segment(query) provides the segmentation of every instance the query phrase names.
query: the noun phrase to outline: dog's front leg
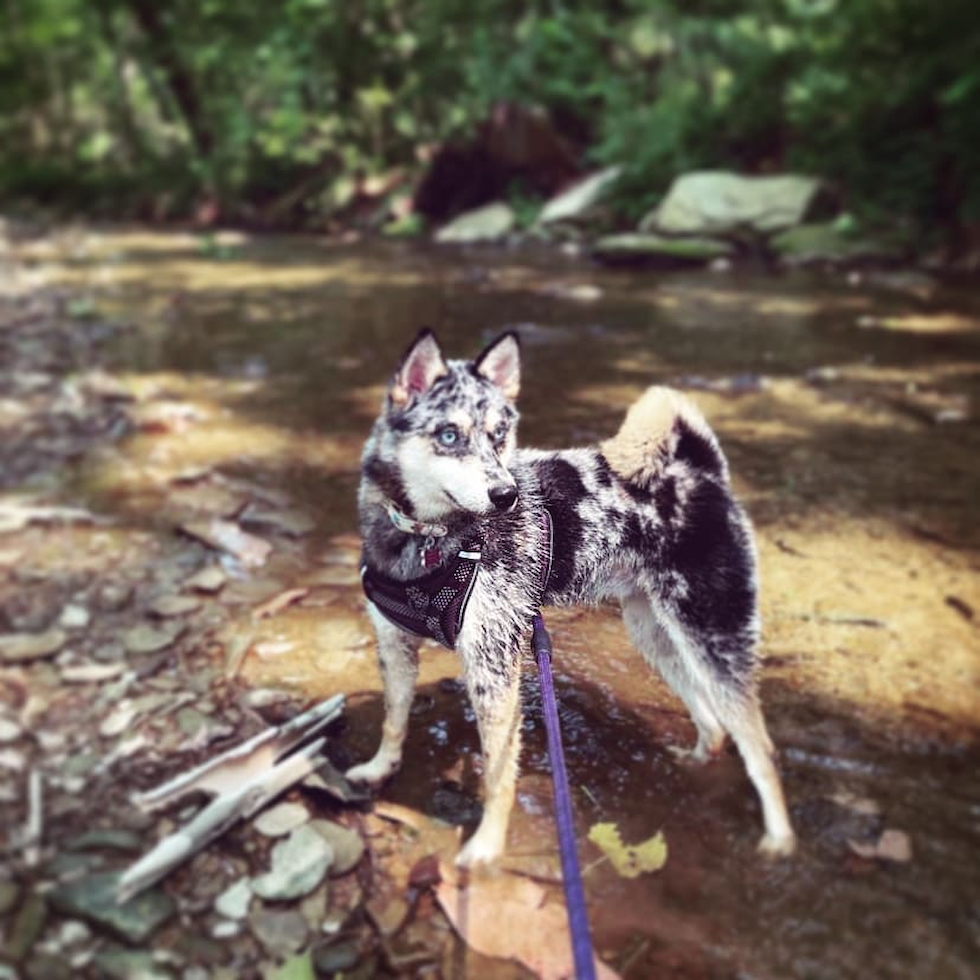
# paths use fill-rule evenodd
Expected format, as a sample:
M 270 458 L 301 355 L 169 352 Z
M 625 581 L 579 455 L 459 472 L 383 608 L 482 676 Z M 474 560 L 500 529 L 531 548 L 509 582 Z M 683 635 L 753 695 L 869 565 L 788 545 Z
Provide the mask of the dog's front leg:
M 484 808 L 481 823 L 456 858 L 456 865 L 463 867 L 491 863 L 501 856 L 505 848 L 507 828 L 514 801 L 520 749 L 520 656 L 516 643 L 513 649 L 478 651 L 475 656 L 464 655 L 464 674 L 467 690 L 474 709 L 480 735 L 483 759 Z
M 381 743 L 376 753 L 370 760 L 347 771 L 347 779 L 376 785 L 383 781 L 397 769 L 400 763 L 406 734 L 409 713 L 415 690 L 418 672 L 418 651 L 422 639 L 399 628 L 382 616 L 373 604 L 368 602 L 368 611 L 377 635 L 379 664 L 384 685 L 385 714 Z

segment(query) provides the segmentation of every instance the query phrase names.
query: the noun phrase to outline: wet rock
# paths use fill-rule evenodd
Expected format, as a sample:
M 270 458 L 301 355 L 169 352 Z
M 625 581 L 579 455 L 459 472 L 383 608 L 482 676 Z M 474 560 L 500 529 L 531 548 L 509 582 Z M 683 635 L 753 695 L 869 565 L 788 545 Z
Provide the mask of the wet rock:
M 329 843 L 334 855 L 330 868 L 331 877 L 343 875 L 355 867 L 363 855 L 365 848 L 364 843 L 359 834 L 338 823 L 326 820 L 315 820 L 309 825 Z
M 127 651 L 132 654 L 145 654 L 157 652 L 171 645 L 180 633 L 183 627 L 173 626 L 155 628 L 145 624 L 141 624 L 127 631 L 123 636 L 123 642 Z
M 286 802 L 272 807 L 261 813 L 254 822 L 255 829 L 266 836 L 273 837 L 284 836 L 310 820 L 309 813 L 305 807 L 298 803 Z
M 241 878 L 216 897 L 214 904 L 215 910 L 221 915 L 227 918 L 236 920 L 243 919 L 247 916 L 252 897 L 252 892 L 248 878 Z
M 30 952 L 44 928 L 47 918 L 47 906 L 44 897 L 32 891 L 21 904 L 10 926 L 6 941 L 2 949 L 4 958 L 17 963 L 23 960 Z
M 784 230 L 770 239 L 769 246 L 774 253 L 789 265 L 804 265 L 816 263 L 841 263 L 877 260 L 888 261 L 900 258 L 901 251 L 898 245 L 859 236 L 837 222 L 804 224 Z
M 51 904 L 64 914 L 85 920 L 107 930 L 130 943 L 143 943 L 165 922 L 175 913 L 174 902 L 165 894 L 157 889 L 146 891 L 121 905 L 116 903 L 116 891 L 120 877 L 118 871 L 93 875 L 57 888 L 50 895 Z
M 452 825 L 469 825 L 478 823 L 482 816 L 482 806 L 478 799 L 466 792 L 459 784 L 447 781 L 440 785 L 432 795 L 427 811 L 429 815 Z
M 214 594 L 221 590 L 227 581 L 227 577 L 221 568 L 215 564 L 202 569 L 183 582 L 183 587 L 208 594 Z
M 150 950 L 129 950 L 118 947 L 111 947 L 101 951 L 95 956 L 93 964 L 98 972 L 98 976 L 115 980 L 172 980 L 173 976 L 172 972 L 156 962 Z
M 465 212 L 440 229 L 435 236 L 435 241 L 444 244 L 458 244 L 494 241 L 502 239 L 512 231 L 516 223 L 515 213 L 505 202 L 494 202 L 479 208 Z
M 86 832 L 76 837 L 68 838 L 63 845 L 67 850 L 76 851 L 83 851 L 104 849 L 131 852 L 137 852 L 143 849 L 143 842 L 140 836 L 128 830 L 100 829 Z
M 703 237 L 671 238 L 651 233 L 628 233 L 602 237 L 592 244 L 591 253 L 598 261 L 612 265 L 658 264 L 667 266 L 688 265 L 702 265 L 720 257 L 726 257 L 734 254 L 734 247 L 731 243 L 718 239 Z
M 799 224 L 811 208 L 821 188 L 820 180 L 807 176 L 799 175 L 746 176 L 726 171 L 699 171 L 685 174 L 675 179 L 662 203 L 641 221 L 640 230 L 692 235 L 739 234 L 748 229 L 761 234 L 767 234 Z
M 75 604 L 69 604 L 63 609 L 59 618 L 59 626 L 67 630 L 78 629 L 82 629 L 88 626 L 92 616 L 86 607 Z
M 286 839 L 275 846 L 272 851 L 272 867 L 270 872 L 253 880 L 252 887 L 254 892 L 264 898 L 272 900 L 286 900 L 300 897 L 314 890 L 321 882 L 333 859 L 333 851 L 329 843 L 310 826 L 304 825 L 293 830 Z
M 252 912 L 248 919 L 249 930 L 269 953 L 277 955 L 286 955 L 297 952 L 305 945 L 309 931 L 303 916 L 296 910 L 277 911 L 261 907 Z
M 68 636 L 60 629 L 53 629 L 40 633 L 29 633 L 0 635 L 0 663 L 19 663 L 28 662 L 52 656 L 64 646 Z
M 201 600 L 193 596 L 175 595 L 160 596 L 150 605 L 150 613 L 160 618 L 167 618 L 183 616 L 197 611 L 201 606 Z
M 22 729 L 17 723 L 10 719 L 0 718 L 0 744 L 16 741 L 22 735 Z
M 350 941 L 346 941 L 319 947 L 314 953 L 314 965 L 319 975 L 332 975 L 350 970 L 359 962 L 361 953 L 357 943 Z
M 549 200 L 544 206 L 537 219 L 538 224 L 547 224 L 562 221 L 573 221 L 585 217 L 602 199 L 618 178 L 621 172 L 620 167 L 610 167 L 588 176 Z

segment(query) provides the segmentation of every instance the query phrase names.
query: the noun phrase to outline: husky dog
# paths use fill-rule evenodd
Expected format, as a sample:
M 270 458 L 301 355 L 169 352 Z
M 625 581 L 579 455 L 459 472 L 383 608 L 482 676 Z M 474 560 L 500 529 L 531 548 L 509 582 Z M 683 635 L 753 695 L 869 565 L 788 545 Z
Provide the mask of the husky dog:
M 757 694 L 755 650 L 759 632 L 754 544 L 749 521 L 731 493 L 727 463 L 711 430 L 696 407 L 676 390 L 653 386 L 630 409 L 617 435 L 597 446 L 550 452 L 515 448 L 521 350 L 514 332 L 497 337 L 474 361 L 445 360 L 431 331 L 424 330 L 404 355 L 364 450 L 358 503 L 363 546 L 362 577 L 377 638 L 386 712 L 380 747 L 371 759 L 346 773 L 351 780 L 379 784 L 399 766 L 418 669 L 418 652 L 423 634 L 457 650 L 482 743 L 485 804 L 482 820 L 456 859 L 460 867 L 492 862 L 502 854 L 515 793 L 520 743 L 519 672 L 538 605 L 619 601 L 629 636 L 647 662 L 656 667 L 690 712 L 699 736 L 688 756 L 701 762 L 720 752 L 726 733 L 732 736 L 761 800 L 765 830 L 759 850 L 768 855 L 789 855 L 796 845 Z

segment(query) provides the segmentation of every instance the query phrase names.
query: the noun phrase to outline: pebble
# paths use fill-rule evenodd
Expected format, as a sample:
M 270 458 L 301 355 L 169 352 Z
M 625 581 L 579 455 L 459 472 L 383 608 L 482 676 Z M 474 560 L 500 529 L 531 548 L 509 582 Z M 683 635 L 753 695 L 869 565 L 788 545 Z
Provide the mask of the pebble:
M 15 722 L 9 719 L 4 718 L 0 718 L 0 743 L 6 743 L 14 741 L 19 738 L 22 733 L 21 727 Z
M 247 916 L 252 897 L 252 893 L 248 878 L 241 878 L 215 898 L 214 907 L 219 914 L 229 919 L 236 920 L 243 919 Z
M 150 605 L 150 612 L 160 618 L 167 618 L 183 616 L 196 611 L 201 608 L 201 601 L 198 597 L 173 594 L 159 597 Z
M 51 656 L 58 652 L 67 640 L 67 635 L 60 629 L 52 629 L 41 633 L 8 634 L 0 636 L 0 662 L 10 663 L 31 661 Z
M 127 631 L 123 637 L 124 646 L 130 653 L 137 654 L 152 653 L 163 649 L 171 645 L 179 634 L 179 629 L 169 628 L 157 629 L 143 624 Z
M 292 910 L 278 911 L 262 907 L 253 912 L 249 917 L 249 929 L 270 954 L 286 955 L 298 951 L 305 945 L 308 934 L 308 927 L 303 917 L 299 912 Z
M 114 612 L 119 610 L 130 601 L 133 591 L 132 586 L 126 583 L 118 582 L 106 582 L 99 587 L 95 593 L 94 600 L 96 607 L 102 612 Z
M 255 829 L 266 836 L 273 837 L 284 836 L 309 821 L 309 813 L 305 807 L 298 803 L 284 802 L 262 812 L 254 822 Z
M 365 845 L 359 834 L 338 823 L 326 820 L 314 820 L 310 826 L 329 842 L 334 853 L 334 857 L 330 867 L 330 877 L 341 876 L 351 870 L 360 860 L 364 853 Z
M 209 594 L 213 594 L 219 591 L 225 584 L 228 578 L 219 566 L 211 565 L 202 569 L 183 582 L 183 587 Z
M 272 851 L 272 869 L 252 881 L 252 890 L 261 897 L 272 900 L 287 900 L 301 897 L 314 890 L 322 881 L 334 857 L 332 848 L 328 842 L 310 826 L 304 825 L 293 830 L 286 839 L 277 844 Z
M 59 626 L 65 629 L 82 629 L 88 626 L 92 616 L 86 607 L 75 604 L 68 604 L 62 611 L 59 618 Z
M 128 728 L 137 714 L 137 707 L 131 701 L 124 701 L 118 705 L 100 725 L 99 732 L 103 737 L 110 738 L 120 734 Z
M 61 669 L 61 679 L 67 683 L 96 683 L 115 678 L 123 673 L 125 665 L 121 663 L 88 663 L 68 665 Z
M 229 919 L 225 919 L 213 926 L 211 930 L 211 936 L 216 939 L 227 939 L 236 937 L 241 933 L 242 927 L 240 923 Z
M 360 958 L 360 951 L 358 945 L 351 940 L 322 947 L 314 952 L 314 963 L 318 974 L 329 976 L 349 970 L 356 965 Z

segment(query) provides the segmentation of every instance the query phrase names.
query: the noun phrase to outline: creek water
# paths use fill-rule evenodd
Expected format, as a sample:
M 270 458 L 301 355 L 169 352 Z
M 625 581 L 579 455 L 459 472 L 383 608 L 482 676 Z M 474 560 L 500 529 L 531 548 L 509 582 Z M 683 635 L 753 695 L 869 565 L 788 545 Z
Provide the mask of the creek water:
M 347 730 L 335 748 L 339 764 L 367 757 L 381 732 L 380 681 L 356 576 L 355 495 L 360 450 L 398 356 L 421 325 L 432 326 L 451 357 L 472 354 L 501 329 L 519 329 L 524 343 L 521 443 L 549 447 L 591 442 L 611 434 L 628 405 L 651 383 L 682 385 L 698 401 L 722 440 L 738 491 L 758 530 L 762 584 L 762 698 L 801 845 L 794 859 L 768 864 L 754 852 L 761 826 L 758 802 L 733 750 L 702 768 L 683 763 L 669 749 L 695 739 L 682 708 L 630 646 L 615 609 L 548 611 L 569 771 L 597 949 L 627 977 L 975 977 L 980 963 L 980 748 L 980 570 L 978 394 L 980 390 L 980 291 L 907 274 L 607 270 L 551 249 L 445 251 L 415 244 L 341 244 L 311 239 L 224 237 L 203 244 L 197 236 L 119 230 L 80 233 L 67 245 L 32 253 L 50 282 L 93 294 L 101 309 L 134 324 L 113 351 L 113 371 L 195 407 L 200 422 L 171 439 L 141 433 L 124 442 L 114 462 L 88 467 L 83 484 L 92 498 L 152 530 L 168 522 L 166 493 L 146 473 L 216 467 L 288 496 L 315 526 L 300 545 L 261 572 L 281 583 L 330 585 L 321 608 L 299 605 L 248 629 L 261 633 L 240 674 L 249 685 L 285 687 L 307 701 L 345 690 L 350 696 Z M 478 817 L 478 741 L 452 653 L 427 645 L 404 765 L 381 797 L 467 825 Z M 508 864 L 548 874 L 557 866 L 550 787 L 536 679 L 527 671 L 522 777 L 508 845 Z M 585 839 L 590 824 L 614 820 L 628 842 L 665 832 L 669 860 L 658 874 L 622 879 Z M 902 861 L 860 858 L 848 842 L 873 843 L 887 827 L 910 835 L 911 859 Z

